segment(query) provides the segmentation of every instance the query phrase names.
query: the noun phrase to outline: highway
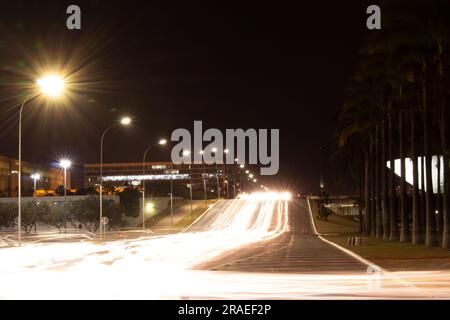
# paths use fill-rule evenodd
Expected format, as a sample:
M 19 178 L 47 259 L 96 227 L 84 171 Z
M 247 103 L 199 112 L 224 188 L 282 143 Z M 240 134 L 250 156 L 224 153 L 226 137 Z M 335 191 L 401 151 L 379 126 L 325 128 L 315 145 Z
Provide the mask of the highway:
M 450 298 L 448 272 L 422 273 L 391 273 L 381 269 L 328 243 L 316 234 L 311 223 L 309 207 L 306 201 L 290 201 L 287 193 L 256 193 L 233 200 L 220 201 L 184 232 L 170 235 L 151 235 L 135 239 L 100 242 L 87 241 L 72 243 L 38 243 L 0 249 L 0 299 L 195 299 L 199 298 L 250 299 L 254 298 L 271 299 L 327 299 L 331 298 L 354 299 L 385 298 Z

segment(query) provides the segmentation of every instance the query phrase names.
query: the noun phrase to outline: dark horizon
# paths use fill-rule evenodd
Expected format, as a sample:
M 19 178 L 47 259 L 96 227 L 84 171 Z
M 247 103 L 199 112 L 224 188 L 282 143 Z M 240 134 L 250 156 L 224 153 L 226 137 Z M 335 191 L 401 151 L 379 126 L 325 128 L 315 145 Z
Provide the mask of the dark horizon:
M 262 177 L 264 181 L 278 180 L 280 185 L 301 192 L 317 192 L 319 184 L 319 175 L 322 167 L 327 185 L 332 181 L 328 157 L 332 151 L 335 118 L 343 102 L 346 84 L 354 71 L 362 38 L 369 31 L 365 26 L 367 2 L 351 1 L 344 3 L 288 5 L 267 4 L 256 7 L 236 4 L 223 7 L 205 3 L 194 7 L 179 4 L 175 6 L 128 1 L 127 6 L 99 1 L 84 1 L 77 3 L 82 9 L 82 31 L 69 31 L 65 27 L 67 1 L 46 1 L 47 5 L 41 7 L 42 1 L 15 1 L 3 5 L 10 13 L 0 23 L 0 47 L 1 69 L 10 66 L 25 68 L 33 64 L 33 58 L 48 55 L 47 59 L 84 63 L 83 88 L 71 103 L 55 111 L 55 106 L 40 108 L 36 103 L 29 106 L 24 114 L 24 160 L 46 163 L 53 162 L 61 155 L 70 156 L 77 165 L 99 162 L 99 136 L 109 124 L 122 114 L 130 114 L 136 121 L 136 125 L 126 130 L 116 129 L 105 141 L 105 162 L 139 162 L 148 144 L 162 137 L 169 139 L 171 132 L 177 128 L 193 129 L 193 120 L 202 120 L 205 128 L 255 128 L 280 129 L 280 171 L 276 178 Z M 17 153 L 16 112 L 17 97 L 1 95 L 0 104 L 4 111 L 1 117 L 0 154 L 15 157 Z M 170 153 L 167 149 L 152 153 L 150 161 L 168 160 Z M 347 192 L 334 186 L 330 192 Z M 29 49 L 28 57 L 20 55 Z

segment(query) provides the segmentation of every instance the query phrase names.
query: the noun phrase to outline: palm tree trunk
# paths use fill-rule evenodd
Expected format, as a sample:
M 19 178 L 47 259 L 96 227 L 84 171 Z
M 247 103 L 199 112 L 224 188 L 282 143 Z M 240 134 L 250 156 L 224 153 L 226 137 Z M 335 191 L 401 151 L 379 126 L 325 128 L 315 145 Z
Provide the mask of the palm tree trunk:
M 400 169 L 401 173 L 400 184 L 400 207 L 401 227 L 400 242 L 410 242 L 409 231 L 409 219 L 407 209 L 406 179 L 405 160 L 404 132 L 403 110 L 400 107 L 399 112 L 399 141 L 400 163 Z
M 421 188 L 420 199 L 420 207 L 421 213 L 420 211 L 421 217 L 421 225 L 423 226 L 422 230 L 423 238 L 425 238 L 425 234 L 426 216 L 426 210 L 425 181 L 425 158 L 423 155 L 420 159 L 421 167 L 420 166 L 421 183 L 420 190 Z
M 426 80 L 424 80 L 422 90 L 423 97 L 422 101 L 423 105 L 423 115 L 424 147 L 425 165 L 426 189 L 425 193 L 426 201 L 426 246 L 429 247 L 436 246 L 437 242 L 436 231 L 436 222 L 433 201 L 432 169 L 431 139 L 430 120 L 430 112 L 428 108 Z M 426 65 L 424 62 L 423 68 L 423 72 L 426 78 Z
M 422 235 L 422 230 L 421 226 L 419 197 L 418 166 L 418 161 L 416 151 L 415 114 L 414 110 L 410 110 L 410 119 L 411 141 L 411 154 L 413 166 L 413 184 L 412 207 L 412 244 L 420 244 L 423 242 Z
M 375 182 L 376 194 L 375 192 L 376 198 L 376 214 L 375 218 L 376 228 L 376 237 L 379 238 L 383 237 L 382 230 L 382 219 L 381 198 L 380 191 L 381 187 L 380 170 L 380 153 L 381 155 L 380 148 L 380 135 L 379 124 L 377 124 L 375 130 Z
M 365 190 L 364 181 L 365 172 L 359 172 L 358 179 L 358 210 L 359 228 L 359 232 L 361 235 L 364 231 L 364 226 L 363 209 L 362 202 L 363 204 L 363 199 L 364 195 L 363 194 Z M 361 171 L 365 171 L 365 167 L 364 169 L 363 167 Z
M 394 149 L 393 128 L 392 117 L 391 113 L 388 118 L 388 141 L 389 139 L 388 148 L 388 155 L 390 162 L 391 169 L 389 171 L 389 198 L 390 204 L 389 208 L 390 212 L 389 217 L 390 215 L 390 231 L 389 240 L 398 240 L 398 227 L 397 210 L 396 205 L 397 203 L 395 187 L 395 169 L 393 149 Z
M 376 171 L 375 173 L 376 164 L 375 149 L 374 138 L 372 134 L 371 141 L 371 194 L 371 235 L 374 236 L 376 235 L 376 182 Z
M 450 248 L 450 191 L 449 187 L 450 183 L 450 158 L 448 155 L 448 150 L 447 148 L 443 156 L 444 164 L 443 172 L 444 176 L 444 182 L 442 199 L 443 203 L 443 208 L 442 212 L 443 218 L 443 231 L 442 248 Z
M 369 236 L 371 232 L 371 206 L 370 195 L 371 197 L 370 190 L 370 152 L 366 150 L 365 155 L 365 180 L 364 178 L 365 186 L 365 204 L 364 208 L 365 224 L 365 231 Z
M 382 211 L 383 235 L 383 239 L 388 240 L 390 231 L 389 209 L 388 194 L 387 178 L 386 161 L 386 121 L 383 119 L 381 123 L 381 145 L 382 149 L 381 160 L 381 169 L 382 191 Z
M 448 118 L 446 102 L 446 96 L 444 96 L 440 106 L 441 116 L 441 126 L 440 130 L 441 136 L 441 146 L 443 157 L 443 173 L 444 179 L 443 183 L 442 202 L 443 230 L 442 248 L 450 248 L 450 192 L 449 188 L 450 182 L 450 160 L 448 140 L 447 124 Z
M 438 153 L 437 158 L 436 164 L 437 172 L 437 191 L 435 205 L 435 211 L 437 212 L 436 219 L 436 229 L 439 235 L 443 230 L 443 223 L 442 208 L 441 187 L 440 183 L 441 171 L 441 163 L 440 159 L 441 159 L 440 153 Z

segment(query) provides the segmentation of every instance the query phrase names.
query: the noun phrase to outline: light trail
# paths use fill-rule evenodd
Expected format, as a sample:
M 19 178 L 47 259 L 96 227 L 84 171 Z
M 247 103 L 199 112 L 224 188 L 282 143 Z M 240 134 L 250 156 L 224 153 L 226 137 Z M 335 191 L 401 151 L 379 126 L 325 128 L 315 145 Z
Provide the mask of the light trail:
M 392 273 L 396 277 L 360 272 L 343 272 L 332 274 L 303 273 L 299 274 L 227 272 L 195 270 L 198 265 L 224 256 L 231 251 L 277 238 L 290 230 L 288 211 L 289 195 L 280 193 L 259 193 L 242 197 L 229 202 L 226 206 L 211 209 L 207 214 L 211 219 L 200 219 L 197 224 L 201 226 L 202 232 L 195 226 L 179 234 L 163 236 L 153 236 L 132 240 L 119 240 L 98 244 L 89 241 L 74 243 L 30 243 L 22 247 L 9 247 L 0 250 L 0 299 L 182 299 L 186 298 L 197 299 L 337 299 L 410 299 L 424 298 L 445 299 L 450 297 L 450 272 L 414 272 Z M 398 279 L 413 283 L 421 289 L 415 290 L 399 284 Z

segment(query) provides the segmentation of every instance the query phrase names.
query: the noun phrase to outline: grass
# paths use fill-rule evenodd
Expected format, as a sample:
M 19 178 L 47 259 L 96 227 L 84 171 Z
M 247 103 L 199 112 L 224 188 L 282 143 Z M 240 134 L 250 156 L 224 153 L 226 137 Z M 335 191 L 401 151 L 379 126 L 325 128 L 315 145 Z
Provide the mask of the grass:
M 328 220 L 320 220 L 318 217 L 318 213 L 317 204 L 311 200 L 311 207 L 313 214 L 313 216 L 317 231 L 321 234 L 333 234 L 350 233 L 354 233 L 358 232 L 358 222 L 354 220 L 350 217 L 340 216 L 335 214 L 328 216 Z
M 185 228 L 189 226 L 199 217 L 205 212 L 209 205 L 213 204 L 218 201 L 216 200 L 207 200 L 207 204 L 208 206 L 206 208 L 204 205 L 200 205 L 193 209 L 192 217 L 191 214 L 189 214 L 185 215 L 182 219 L 175 224 L 175 228 Z
M 146 225 L 154 225 L 156 224 L 162 219 L 170 214 L 171 210 L 170 206 L 169 206 L 158 213 L 146 219 Z M 184 200 L 181 200 L 177 199 L 173 201 L 173 210 L 176 210 L 188 201 Z
M 437 247 L 428 248 L 423 245 L 414 245 L 410 243 L 403 243 L 396 241 L 385 240 L 367 236 L 362 236 L 362 246 L 351 246 L 347 245 L 347 237 L 353 234 L 344 234 L 340 235 L 336 235 L 324 236 L 329 240 L 336 243 L 389 270 L 397 271 L 402 270 L 425 270 L 450 269 L 450 250 Z
M 358 222 L 349 219 L 345 217 L 334 215 L 328 216 L 328 221 L 320 220 L 317 217 L 317 206 L 313 201 L 311 203 L 314 219 L 318 232 L 322 234 L 325 238 L 346 248 L 375 263 L 388 270 L 394 271 L 417 270 L 427 270 L 450 269 L 450 250 L 437 247 L 428 248 L 423 245 L 414 245 L 410 243 L 404 243 L 380 239 L 374 237 L 362 235 L 362 245 L 358 246 L 351 246 L 346 243 L 349 236 L 359 236 L 358 229 Z

